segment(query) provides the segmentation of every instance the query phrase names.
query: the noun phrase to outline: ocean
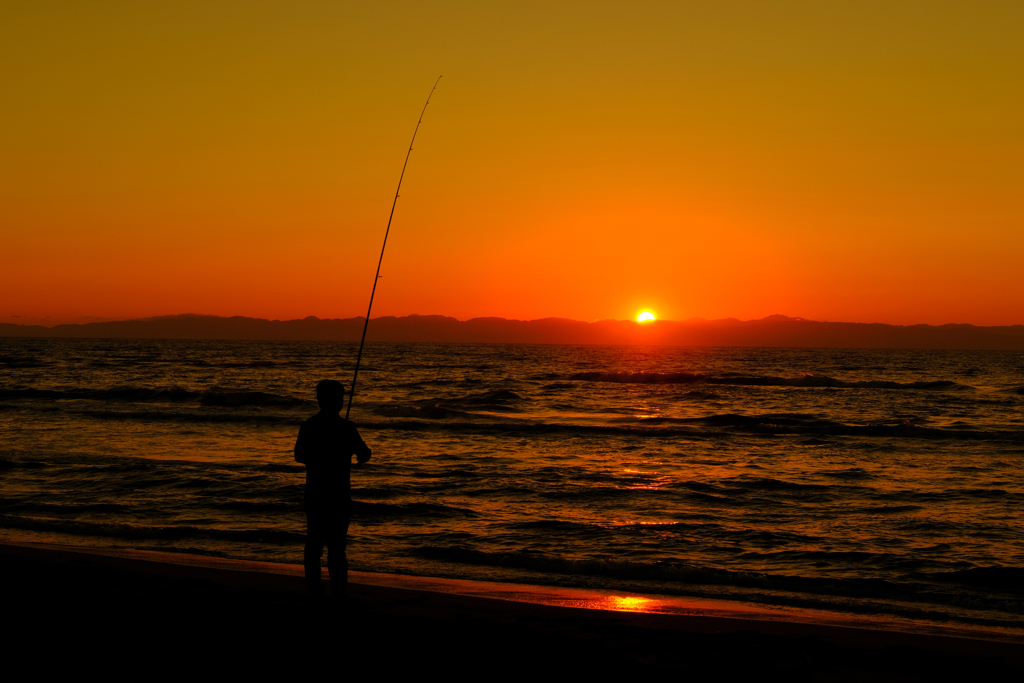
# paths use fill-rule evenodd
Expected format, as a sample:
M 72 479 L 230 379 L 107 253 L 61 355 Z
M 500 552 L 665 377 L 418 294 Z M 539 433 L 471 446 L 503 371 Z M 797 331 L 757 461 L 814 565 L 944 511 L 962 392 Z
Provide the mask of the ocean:
M 354 514 L 349 549 L 351 567 L 360 570 L 709 597 L 1018 630 L 1024 625 L 1024 352 L 377 343 L 367 345 L 352 415 L 374 458 L 353 471 Z M 297 427 L 316 410 L 313 386 L 324 377 L 350 384 L 356 343 L 0 339 L 0 538 L 194 553 L 300 564 L 304 532 L 303 467 L 292 460 Z

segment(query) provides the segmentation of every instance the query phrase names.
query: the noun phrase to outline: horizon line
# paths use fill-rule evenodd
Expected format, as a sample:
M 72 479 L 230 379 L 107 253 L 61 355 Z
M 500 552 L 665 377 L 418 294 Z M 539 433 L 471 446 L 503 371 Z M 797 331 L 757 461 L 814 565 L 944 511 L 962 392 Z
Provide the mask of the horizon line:
M 742 319 L 734 317 L 712 318 L 693 317 L 681 320 L 662 319 L 640 322 L 634 319 L 607 318 L 592 320 L 587 320 L 558 316 L 550 316 L 528 319 L 486 315 L 462 319 L 439 313 L 413 313 L 404 315 L 383 315 L 371 317 L 370 321 L 387 319 L 428 318 L 441 318 L 463 323 L 481 320 L 497 320 L 509 322 L 530 323 L 549 321 L 562 321 L 589 325 L 601 323 L 631 323 L 641 326 L 652 326 L 663 324 L 734 322 L 740 323 L 781 322 L 862 325 L 881 325 L 893 327 L 935 327 L 958 326 L 983 327 L 1021 327 L 1024 323 L 997 325 L 987 325 L 963 322 L 929 323 L 899 323 L 821 320 L 775 313 L 759 318 Z M 51 315 L 40 318 L 18 315 L 9 315 L 8 320 L 26 319 L 32 322 L 0 322 L 0 325 L 11 325 L 19 327 L 40 327 L 44 329 L 52 329 L 62 326 L 80 326 L 135 322 L 149 322 L 177 318 L 210 318 L 226 320 L 237 318 L 274 323 L 293 323 L 313 320 L 327 322 L 332 321 L 365 320 L 366 316 L 360 315 L 345 317 L 322 317 L 315 315 L 292 318 L 269 318 L 246 315 L 224 315 L 188 312 L 184 313 L 155 315 L 140 317 L 117 317 L 81 316 L 77 318 L 78 322 L 56 322 L 49 324 L 45 322 Z

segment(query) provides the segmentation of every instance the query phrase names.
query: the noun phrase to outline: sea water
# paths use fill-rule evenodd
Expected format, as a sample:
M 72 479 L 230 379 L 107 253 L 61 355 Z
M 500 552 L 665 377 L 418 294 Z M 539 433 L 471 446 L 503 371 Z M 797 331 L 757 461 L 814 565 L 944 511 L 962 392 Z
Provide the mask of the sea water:
M 374 454 L 370 463 L 352 469 L 355 504 L 349 551 L 353 569 L 739 599 L 873 614 L 1013 627 L 1024 627 L 1024 354 L 1018 352 L 428 344 L 369 344 L 351 416 Z M 350 382 L 357 346 L 349 343 L 0 339 L 0 535 L 49 542 L 198 553 L 226 557 L 298 563 L 303 552 L 302 467 L 292 459 L 300 422 L 317 411 L 313 387 L 323 377 Z

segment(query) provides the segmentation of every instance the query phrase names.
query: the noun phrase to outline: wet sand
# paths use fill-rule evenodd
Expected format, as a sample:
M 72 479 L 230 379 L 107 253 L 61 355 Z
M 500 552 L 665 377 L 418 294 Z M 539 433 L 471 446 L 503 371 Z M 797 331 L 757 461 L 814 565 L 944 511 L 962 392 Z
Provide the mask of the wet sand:
M 306 599 L 301 567 L 157 552 L 82 548 L 7 541 L 0 545 L 0 576 L 3 582 L 8 661 L 23 671 L 101 672 L 114 676 L 168 677 L 191 674 L 269 677 L 300 674 L 412 675 L 430 673 L 454 677 L 665 675 L 705 676 L 711 680 L 770 676 L 798 680 L 932 680 L 983 675 L 1020 676 L 1024 667 L 1024 645 L 1012 634 L 961 630 L 951 626 L 854 620 L 835 615 L 708 600 L 671 599 L 530 586 L 352 572 L 348 607 L 312 605 Z

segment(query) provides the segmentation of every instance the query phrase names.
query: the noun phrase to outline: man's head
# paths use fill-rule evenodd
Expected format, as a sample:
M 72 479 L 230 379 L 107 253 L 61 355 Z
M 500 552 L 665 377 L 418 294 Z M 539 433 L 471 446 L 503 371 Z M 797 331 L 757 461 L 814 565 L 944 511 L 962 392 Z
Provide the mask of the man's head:
M 324 379 L 317 384 L 316 388 L 318 404 L 323 411 L 339 412 L 344 405 L 345 397 L 345 390 L 342 384 L 338 380 Z

